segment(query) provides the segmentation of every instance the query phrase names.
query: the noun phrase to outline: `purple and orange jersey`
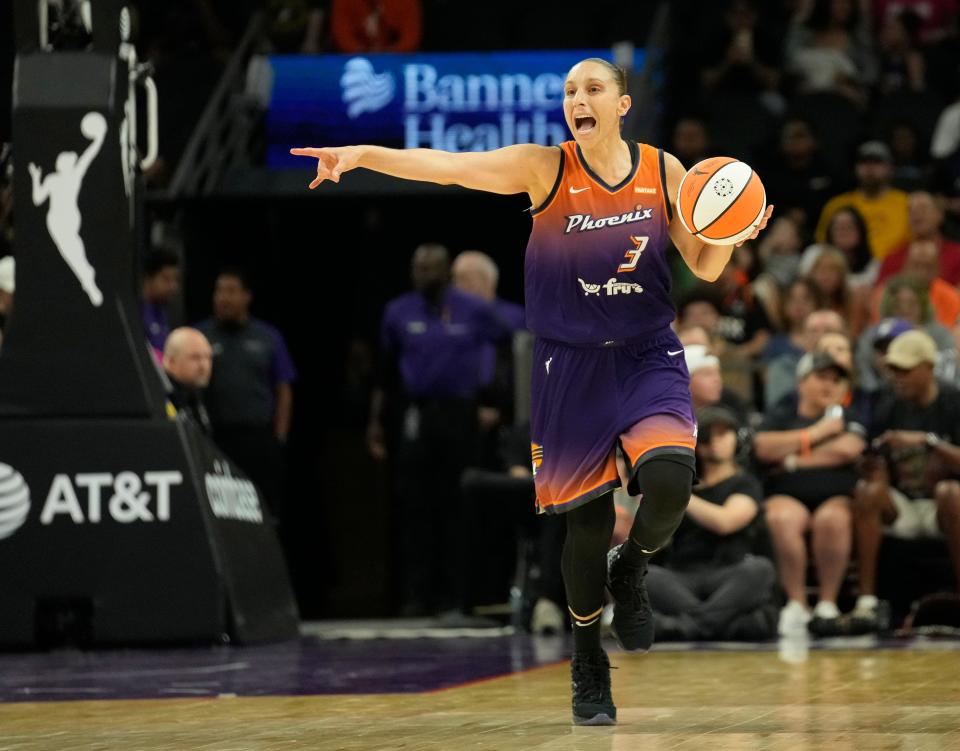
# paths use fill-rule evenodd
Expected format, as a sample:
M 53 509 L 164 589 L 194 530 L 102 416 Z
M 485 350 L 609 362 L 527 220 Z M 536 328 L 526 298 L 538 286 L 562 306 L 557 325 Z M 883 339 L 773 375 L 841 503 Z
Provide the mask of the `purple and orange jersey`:
M 635 339 L 664 330 L 674 319 L 675 311 L 670 295 L 671 278 L 666 253 L 671 244 L 667 227 L 672 215 L 665 188 L 666 182 L 662 151 L 651 146 L 628 141 L 633 159 L 633 169 L 620 184 L 611 187 L 591 171 L 574 141 L 561 144 L 561 163 L 556 182 L 548 199 L 532 211 L 534 219 L 525 259 L 525 291 L 528 328 L 539 337 L 572 344 L 591 344 Z
M 671 244 L 667 229 L 671 216 L 662 151 L 647 145 L 630 142 L 633 169 L 619 185 L 610 186 L 590 170 L 575 142 L 565 142 L 556 184 L 546 202 L 533 210 L 534 223 L 526 255 L 526 305 L 528 326 L 537 336 L 533 359 L 531 433 L 538 510 L 553 513 L 571 510 L 621 484 L 615 465 L 615 445 L 621 444 L 632 477 L 643 462 L 665 453 L 680 455 L 693 467 L 696 431 L 683 348 L 669 326 L 676 314 L 670 295 L 670 274 L 666 253 Z

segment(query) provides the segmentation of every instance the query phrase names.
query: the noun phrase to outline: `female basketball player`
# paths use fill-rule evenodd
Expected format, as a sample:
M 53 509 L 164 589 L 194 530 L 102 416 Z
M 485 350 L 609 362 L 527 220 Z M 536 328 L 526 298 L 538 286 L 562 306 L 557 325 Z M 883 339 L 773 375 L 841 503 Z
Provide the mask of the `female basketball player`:
M 733 246 L 707 246 L 684 229 L 673 208 L 685 169 L 675 157 L 651 146 L 626 141 L 620 135 L 620 122 L 631 106 L 623 70 L 595 57 L 573 66 L 565 83 L 564 116 L 575 140 L 556 147 L 515 145 L 483 153 L 454 153 L 425 149 L 397 150 L 372 146 L 291 149 L 292 154 L 317 158 L 317 175 L 310 188 L 359 167 L 407 179 L 462 186 L 502 194 L 527 193 L 532 205 L 533 226 L 524 263 L 527 323 L 536 336 L 532 385 L 532 452 L 538 507 L 542 512 L 567 514 L 568 530 L 561 562 L 575 642 L 572 664 L 574 723 L 588 725 L 615 724 L 616 712 L 610 690 L 609 661 L 601 647 L 600 621 L 606 585 L 615 601 L 614 630 L 624 650 L 646 651 L 653 641 L 653 622 L 644 582 L 648 558 L 668 540 L 684 515 L 694 477 L 696 430 L 682 346 L 669 326 L 676 315 L 671 301 L 667 251 L 672 241 L 696 277 L 715 281 L 733 253 Z M 615 520 L 612 490 L 619 485 L 614 451 L 619 441 L 629 463 L 631 492 L 644 492 L 627 542 L 607 553 Z M 773 207 L 768 208 L 752 237 L 766 226 Z

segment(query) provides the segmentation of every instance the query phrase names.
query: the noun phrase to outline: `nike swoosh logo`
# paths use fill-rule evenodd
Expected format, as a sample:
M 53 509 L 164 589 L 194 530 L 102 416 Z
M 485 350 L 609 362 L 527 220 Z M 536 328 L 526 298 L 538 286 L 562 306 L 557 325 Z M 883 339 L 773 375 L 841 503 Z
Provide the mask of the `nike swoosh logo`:
M 694 174 L 700 176 L 708 174 L 707 172 L 701 171 L 698 169 L 694 168 L 693 170 Z
M 675 356 L 683 352 L 684 351 L 682 348 L 681 350 L 673 351 L 668 351 L 667 354 L 671 356 Z
M 569 191 L 570 193 L 574 194 L 585 191 L 590 189 L 589 185 L 588 187 L 578 188 L 569 187 Z

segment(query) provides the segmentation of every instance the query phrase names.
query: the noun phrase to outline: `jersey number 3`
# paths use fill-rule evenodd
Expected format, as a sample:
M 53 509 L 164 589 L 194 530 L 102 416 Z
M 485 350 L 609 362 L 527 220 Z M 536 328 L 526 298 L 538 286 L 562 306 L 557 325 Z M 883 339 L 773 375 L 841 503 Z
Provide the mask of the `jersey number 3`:
M 631 235 L 630 239 L 634 243 L 635 248 L 627 250 L 625 254 L 625 261 L 617 268 L 617 273 L 634 271 L 650 237 L 645 236 L 641 237 Z

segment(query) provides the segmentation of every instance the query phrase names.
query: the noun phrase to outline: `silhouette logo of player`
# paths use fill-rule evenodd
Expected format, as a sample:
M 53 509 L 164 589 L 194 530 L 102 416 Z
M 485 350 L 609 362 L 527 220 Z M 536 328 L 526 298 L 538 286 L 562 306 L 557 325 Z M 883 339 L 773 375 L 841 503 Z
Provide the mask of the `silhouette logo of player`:
M 103 296 L 95 281 L 95 271 L 87 259 L 83 242 L 80 236 L 81 216 L 78 206 L 79 195 L 84 177 L 91 163 L 101 149 L 107 129 L 106 120 L 102 114 L 90 111 L 82 119 L 80 125 L 81 133 L 92 142 L 78 159 L 76 152 L 68 151 L 62 152 L 56 157 L 56 170 L 41 180 L 42 172 L 37 165 L 31 162 L 28 167 L 32 180 L 32 199 L 35 206 L 39 207 L 49 199 L 49 207 L 46 219 L 46 226 L 61 255 L 78 279 L 93 305 L 98 308 L 103 302 Z

